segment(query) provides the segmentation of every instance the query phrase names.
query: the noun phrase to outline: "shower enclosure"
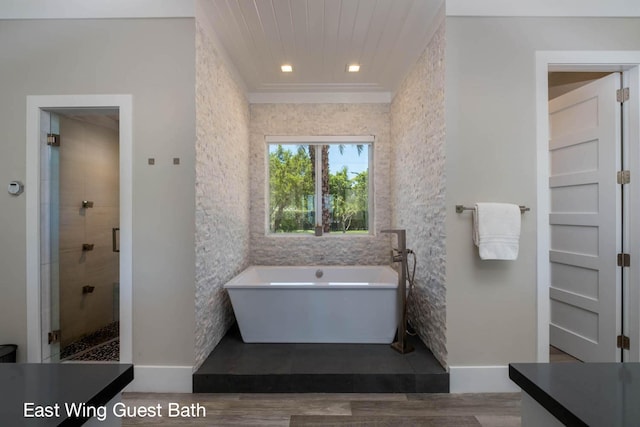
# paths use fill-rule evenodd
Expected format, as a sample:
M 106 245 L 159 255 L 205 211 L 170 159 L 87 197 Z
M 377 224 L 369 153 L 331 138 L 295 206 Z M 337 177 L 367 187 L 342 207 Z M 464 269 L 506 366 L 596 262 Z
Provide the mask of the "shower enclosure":
M 43 327 L 42 360 L 52 362 L 70 360 L 118 361 L 119 357 L 119 166 L 118 110 L 60 109 L 41 112 L 41 198 L 41 298 Z

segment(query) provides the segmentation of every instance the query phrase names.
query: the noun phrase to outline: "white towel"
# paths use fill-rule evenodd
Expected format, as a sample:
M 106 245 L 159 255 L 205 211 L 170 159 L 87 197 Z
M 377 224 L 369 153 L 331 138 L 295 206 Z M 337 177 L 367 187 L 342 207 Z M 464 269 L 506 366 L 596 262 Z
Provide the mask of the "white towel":
M 494 203 L 477 203 L 473 212 L 473 241 L 479 249 L 479 255 L 482 260 L 513 260 L 517 259 L 519 247 L 519 240 L 521 225 L 521 212 L 519 206 L 514 204 Z

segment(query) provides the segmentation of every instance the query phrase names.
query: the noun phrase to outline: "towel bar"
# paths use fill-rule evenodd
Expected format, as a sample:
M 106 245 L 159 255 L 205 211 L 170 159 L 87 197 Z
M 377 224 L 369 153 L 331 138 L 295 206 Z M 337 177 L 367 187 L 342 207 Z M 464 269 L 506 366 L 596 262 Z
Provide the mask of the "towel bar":
M 464 211 L 471 211 L 475 210 L 475 207 L 466 207 L 463 205 L 456 205 L 456 213 L 461 213 Z M 529 211 L 532 210 L 528 207 L 521 205 L 519 207 L 521 211 L 521 213 L 524 213 L 525 211 Z

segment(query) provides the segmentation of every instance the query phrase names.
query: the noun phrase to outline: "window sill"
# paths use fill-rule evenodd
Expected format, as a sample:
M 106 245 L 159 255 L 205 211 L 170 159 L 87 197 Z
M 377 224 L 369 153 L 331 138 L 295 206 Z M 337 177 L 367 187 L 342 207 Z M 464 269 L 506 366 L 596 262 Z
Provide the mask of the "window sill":
M 367 238 L 376 237 L 376 235 L 370 232 L 368 233 L 356 234 L 334 233 L 329 233 L 318 236 L 312 233 L 307 234 L 299 233 L 266 233 L 264 237 L 271 238 L 312 238 L 314 239 L 326 237 L 327 238 L 340 238 L 344 239 L 361 238 Z

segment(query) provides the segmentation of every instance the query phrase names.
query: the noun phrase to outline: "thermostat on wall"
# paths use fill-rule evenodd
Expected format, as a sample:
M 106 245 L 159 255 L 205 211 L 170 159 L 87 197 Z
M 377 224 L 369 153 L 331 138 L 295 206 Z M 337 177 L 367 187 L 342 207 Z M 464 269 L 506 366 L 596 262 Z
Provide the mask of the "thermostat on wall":
M 19 181 L 11 181 L 8 186 L 8 190 L 9 194 L 14 195 L 18 195 L 22 193 L 24 189 L 24 185 Z

